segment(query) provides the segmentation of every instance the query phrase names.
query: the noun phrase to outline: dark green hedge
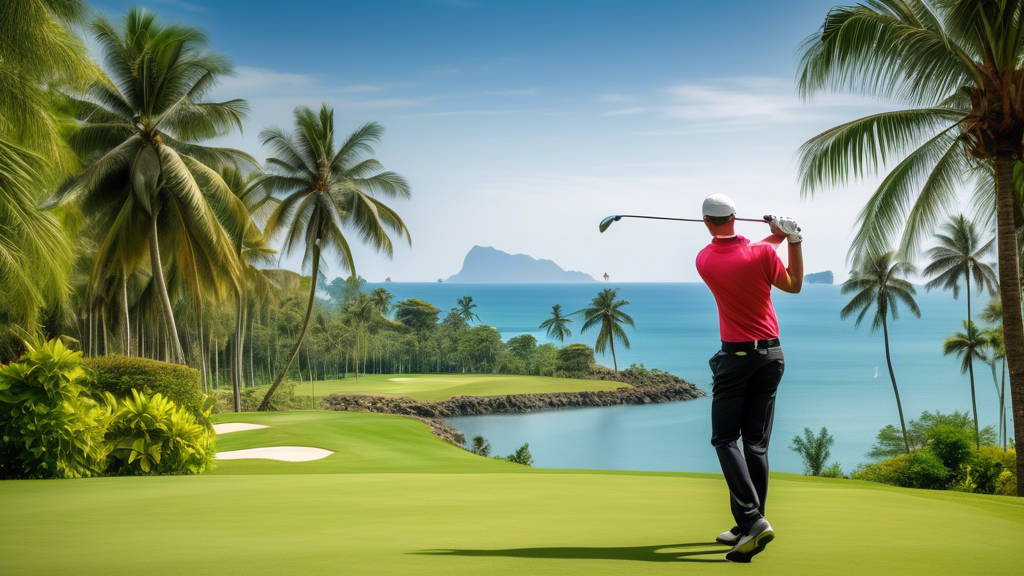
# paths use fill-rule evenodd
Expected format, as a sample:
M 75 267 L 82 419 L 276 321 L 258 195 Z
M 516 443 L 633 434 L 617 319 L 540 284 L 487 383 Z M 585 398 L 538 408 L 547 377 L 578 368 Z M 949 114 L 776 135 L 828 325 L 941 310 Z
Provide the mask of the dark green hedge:
M 204 396 L 201 389 L 199 372 L 194 368 L 142 358 L 121 356 L 103 356 L 83 359 L 83 366 L 94 376 L 90 386 L 99 391 L 109 392 L 118 398 L 131 397 L 131 389 L 142 391 L 148 388 L 154 393 L 158 392 L 175 403 L 197 416 L 201 414 L 204 401 Z
M 557 370 L 566 374 L 584 376 L 588 373 L 595 362 L 594 350 L 588 346 L 583 344 L 570 344 L 559 350 L 557 354 L 558 367 Z

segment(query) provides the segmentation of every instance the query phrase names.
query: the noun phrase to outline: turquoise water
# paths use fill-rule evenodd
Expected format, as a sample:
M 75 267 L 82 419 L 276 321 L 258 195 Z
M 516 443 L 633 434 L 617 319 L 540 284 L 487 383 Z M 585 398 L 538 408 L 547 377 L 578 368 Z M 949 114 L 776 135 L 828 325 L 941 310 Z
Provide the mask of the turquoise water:
M 786 374 L 780 386 L 770 454 L 775 471 L 802 472 L 800 460 L 788 447 L 793 436 L 808 426 L 816 431 L 825 425 L 836 440 L 831 457 L 848 469 L 865 460 L 879 428 L 890 423 L 898 425 L 898 415 L 886 367 L 882 335 L 838 318 L 845 301 L 838 286 L 808 285 L 800 295 L 774 293 L 786 363 Z M 678 403 L 555 411 L 517 415 L 492 415 L 456 418 L 451 421 L 469 437 L 480 434 L 489 439 L 497 454 L 507 454 L 527 441 L 538 467 L 716 472 L 719 465 L 710 444 L 710 398 Z M 612 284 L 630 304 L 625 309 L 636 321 L 636 330 L 627 330 L 632 346 L 630 350 L 617 350 L 620 369 L 634 362 L 666 370 L 708 390 L 711 378 L 707 362 L 718 346 L 717 312 L 712 296 L 702 283 Z M 969 378 L 960 374 L 958 360 L 941 355 L 942 339 L 960 329 L 967 303 L 944 292 L 920 291 L 917 298 L 923 318 L 904 313 L 890 327 L 893 362 L 906 416 L 914 419 L 924 410 L 971 411 Z M 537 328 L 555 303 L 570 311 L 581 309 L 605 284 L 509 285 L 486 284 L 382 283 L 399 298 L 423 298 L 447 312 L 461 296 L 472 295 L 482 322 L 497 328 L 504 338 L 530 333 L 543 342 L 548 338 Z M 979 362 L 975 367 L 979 415 L 982 425 L 997 424 L 998 401 L 989 366 Z M 581 336 L 574 328 L 572 340 L 593 345 L 596 331 Z M 980 310 L 986 298 L 973 299 Z M 611 367 L 610 355 L 598 361 Z

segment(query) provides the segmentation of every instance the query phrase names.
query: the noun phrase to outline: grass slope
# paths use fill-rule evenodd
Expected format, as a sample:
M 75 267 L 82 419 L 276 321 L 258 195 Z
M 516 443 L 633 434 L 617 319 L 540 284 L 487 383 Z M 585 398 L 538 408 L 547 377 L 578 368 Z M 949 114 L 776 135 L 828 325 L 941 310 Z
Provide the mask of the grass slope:
M 400 396 L 427 401 L 438 401 L 461 395 L 485 396 L 536 393 L 575 392 L 588 391 L 611 390 L 628 385 L 620 383 L 595 380 L 514 375 L 424 374 L 389 374 L 360 376 L 358 381 L 353 377 L 342 380 L 315 381 L 315 394 L 319 397 L 337 393 L 346 394 Z M 314 387 L 307 381 L 296 388 L 296 395 L 309 397 Z
M 714 535 L 731 525 L 726 488 L 721 478 L 708 475 L 613 473 L 532 470 L 469 455 L 436 439 L 418 422 L 386 415 L 306 412 L 222 417 L 271 425 L 276 431 L 258 430 L 223 435 L 220 448 L 254 447 L 265 441 L 346 448 L 320 463 L 337 471 L 364 471 L 356 474 L 306 474 L 297 462 L 275 470 L 257 465 L 247 471 L 221 463 L 214 475 L 196 477 L 106 478 L 71 481 L 17 481 L 0 483 L 0 574 L 188 574 L 192 575 L 313 574 L 640 574 L 758 573 L 762 575 L 877 574 L 1012 574 L 1024 563 L 1024 503 L 1019 499 L 898 489 L 866 483 L 775 474 L 768 513 L 779 537 L 752 567 L 724 563 L 725 548 L 712 544 Z M 413 453 L 429 451 L 411 468 L 435 466 L 453 473 L 396 472 Z

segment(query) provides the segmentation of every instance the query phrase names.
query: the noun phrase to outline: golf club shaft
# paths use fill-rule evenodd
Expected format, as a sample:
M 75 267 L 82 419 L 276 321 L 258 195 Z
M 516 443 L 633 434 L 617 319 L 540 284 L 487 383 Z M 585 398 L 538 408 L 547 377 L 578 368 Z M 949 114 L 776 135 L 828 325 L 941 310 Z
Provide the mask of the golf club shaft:
M 616 219 L 621 218 L 634 218 L 651 219 L 692 222 L 703 222 L 703 219 L 697 219 L 675 218 L 650 216 L 638 215 L 617 215 Z M 736 217 L 735 220 L 737 221 L 758 222 L 765 223 L 764 218 L 756 219 L 742 218 Z

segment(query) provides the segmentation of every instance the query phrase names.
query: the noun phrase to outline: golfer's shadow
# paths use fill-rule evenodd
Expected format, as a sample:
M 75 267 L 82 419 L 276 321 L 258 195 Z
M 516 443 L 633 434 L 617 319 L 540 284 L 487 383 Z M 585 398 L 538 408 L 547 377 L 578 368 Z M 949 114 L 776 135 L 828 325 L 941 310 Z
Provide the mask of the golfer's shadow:
M 418 551 L 413 554 L 444 556 L 526 558 L 549 559 L 622 560 L 648 562 L 726 562 L 725 558 L 702 558 L 706 556 L 723 555 L 731 549 L 712 542 L 701 542 L 699 543 L 684 543 L 653 546 L 617 547 L 553 547 L 494 549 L 446 549 Z M 691 548 L 709 548 L 705 550 L 687 550 Z

